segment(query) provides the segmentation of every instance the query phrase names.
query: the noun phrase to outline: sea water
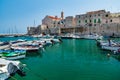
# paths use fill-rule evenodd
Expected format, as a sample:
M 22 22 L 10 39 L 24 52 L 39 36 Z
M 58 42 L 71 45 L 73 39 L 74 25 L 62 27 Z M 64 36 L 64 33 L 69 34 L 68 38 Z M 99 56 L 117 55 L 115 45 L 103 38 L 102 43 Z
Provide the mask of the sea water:
M 44 51 L 39 51 L 39 53 L 38 54 L 30 53 L 33 55 L 28 56 L 24 59 L 20 60 L 22 63 L 26 64 L 26 70 L 25 68 L 26 75 L 25 77 L 21 77 L 17 75 L 14 76 L 14 79 L 12 77 L 11 80 L 12 80 L 16 79 L 17 80 L 120 80 L 120 60 L 115 57 L 119 55 L 112 55 L 109 57 L 106 55 L 111 52 L 107 51 L 104 51 L 99 48 L 96 44 L 96 41 L 94 40 L 75 39 L 65 39 L 67 40 L 63 40 L 63 42 L 59 44 L 52 45 L 47 47 L 45 47 Z M 32 39 L 34 38 L 30 38 L 28 39 Z M 6 38 L 3 39 L 6 40 Z M 23 37 L 22 39 L 24 39 Z M 14 39 L 15 41 L 15 38 Z

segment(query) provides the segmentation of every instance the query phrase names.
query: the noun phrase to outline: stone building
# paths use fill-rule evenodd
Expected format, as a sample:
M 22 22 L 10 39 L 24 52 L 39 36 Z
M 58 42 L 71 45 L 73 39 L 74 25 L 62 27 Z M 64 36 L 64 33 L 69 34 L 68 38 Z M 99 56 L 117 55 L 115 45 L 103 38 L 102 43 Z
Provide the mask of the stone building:
M 97 10 L 99 11 L 94 11 L 88 12 L 85 14 L 76 15 L 75 17 L 76 27 L 83 27 L 84 32 L 83 30 L 83 32 L 84 34 L 95 33 L 106 35 L 118 34 L 116 35 L 120 34 L 119 29 L 120 25 L 119 27 L 120 23 L 120 13 L 110 13 L 109 11 L 101 10 Z
M 47 25 L 49 27 L 47 28 L 52 28 L 57 27 L 59 22 L 61 19 L 61 18 L 56 17 L 58 16 L 53 17 L 55 16 L 49 16 L 47 15 L 42 21 L 43 26 L 44 25 Z
M 41 33 L 43 32 L 47 34 L 66 33 L 76 33 L 85 34 L 96 33 L 106 35 L 110 35 L 108 36 L 115 35 L 120 35 L 120 13 L 111 13 L 108 11 L 103 10 L 100 10 L 96 11 L 91 11 L 84 14 L 80 14 L 75 16 L 76 17 L 70 16 L 65 17 L 65 20 L 64 17 L 64 12 L 61 12 L 61 16 L 59 19 L 56 15 L 55 17 L 53 16 L 49 16 L 47 15 L 42 21 L 42 25 L 36 29 L 37 28 L 32 27 L 28 28 L 28 33 L 31 34 L 36 34 L 41 32 Z
M 64 23 L 65 27 L 74 27 L 75 25 L 75 18 L 73 16 L 69 16 L 64 19 Z
M 75 17 L 76 21 L 76 26 L 92 26 L 90 27 L 94 26 L 98 26 L 97 25 L 105 23 L 105 20 L 109 19 L 110 12 L 106 12 L 105 10 L 97 10 L 99 11 L 94 11 L 88 12 L 85 14 L 76 15 Z
M 63 26 L 64 20 L 64 12 L 61 12 L 61 17 L 59 18 L 56 16 L 49 16 L 47 15 L 42 21 L 42 25 L 46 25 L 47 27 L 47 31 L 49 29 L 50 30 L 50 34 L 54 34 L 59 33 L 59 27 L 63 27 L 64 25 Z
M 27 27 L 27 34 L 30 35 L 34 35 L 42 33 L 41 32 L 41 25 L 36 26 L 38 27 Z
M 110 36 L 113 35 L 118 35 L 116 36 L 120 35 L 120 13 L 110 13 L 109 17 L 106 21 L 106 19 L 103 20 L 105 20 L 103 24 L 102 25 L 102 32 L 100 33 L 104 34 L 103 33 Z
M 32 35 L 36 34 L 36 27 L 27 27 L 27 33 L 28 35 Z

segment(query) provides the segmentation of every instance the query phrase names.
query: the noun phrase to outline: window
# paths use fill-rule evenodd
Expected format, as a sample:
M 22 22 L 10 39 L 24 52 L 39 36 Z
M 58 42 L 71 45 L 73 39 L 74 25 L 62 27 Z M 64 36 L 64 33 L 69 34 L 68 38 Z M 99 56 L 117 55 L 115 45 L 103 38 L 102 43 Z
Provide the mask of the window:
M 90 26 L 92 26 L 91 22 L 89 25 Z
M 100 16 L 100 14 L 97 15 Z
M 108 21 L 105 22 L 108 23 Z
M 108 14 L 104 15 L 107 17 L 108 17 Z
M 109 21 L 112 22 L 112 20 Z
M 80 19 L 79 22 L 80 23 L 81 23 Z
M 96 23 L 96 19 L 94 19 L 94 23 Z
M 98 23 L 101 23 L 101 21 L 102 20 L 98 19 Z
M 93 25 L 96 26 L 96 24 Z
M 91 18 L 91 15 L 90 16 Z
M 90 24 L 92 22 L 91 18 L 90 20 Z
M 87 23 L 87 20 L 85 20 L 85 23 Z
M 60 22 L 57 23 L 60 24 Z

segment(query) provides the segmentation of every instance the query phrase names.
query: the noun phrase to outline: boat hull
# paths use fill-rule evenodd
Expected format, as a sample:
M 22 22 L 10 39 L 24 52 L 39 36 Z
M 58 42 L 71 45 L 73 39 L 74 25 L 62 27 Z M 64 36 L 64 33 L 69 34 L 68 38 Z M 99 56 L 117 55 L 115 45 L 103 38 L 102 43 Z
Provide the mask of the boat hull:
M 107 50 L 113 51 L 117 51 L 120 47 L 116 47 L 110 46 L 102 46 L 102 49 Z
M 24 54 L 22 55 L 13 56 L 7 57 L 2 57 L 5 59 L 9 60 L 13 60 L 22 59 L 26 57 L 26 55 Z
M 5 72 L 6 73 L 0 73 L 0 80 L 7 80 L 5 79 L 9 78 L 9 74 Z
M 74 39 L 71 37 L 61 37 L 61 39 Z

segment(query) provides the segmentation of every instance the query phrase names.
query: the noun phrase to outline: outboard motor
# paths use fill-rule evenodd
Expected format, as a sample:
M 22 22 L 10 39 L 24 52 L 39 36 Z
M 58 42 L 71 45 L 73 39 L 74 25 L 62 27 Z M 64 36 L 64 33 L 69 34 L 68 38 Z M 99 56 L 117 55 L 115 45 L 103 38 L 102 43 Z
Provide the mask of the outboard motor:
M 53 43 L 51 44 L 55 44 L 55 41 L 53 40 L 49 40 Z
M 18 67 L 12 63 L 9 63 L 7 68 L 8 72 L 10 75 L 10 76 L 14 76 L 16 72 L 17 73 L 19 73 L 17 74 L 21 76 L 21 77 L 25 76 L 25 72 L 24 72 L 20 69 L 18 69 Z
M 57 39 L 61 42 L 64 42 L 60 39 Z

